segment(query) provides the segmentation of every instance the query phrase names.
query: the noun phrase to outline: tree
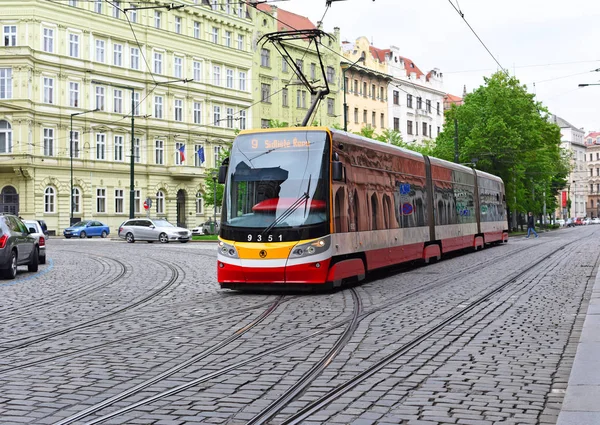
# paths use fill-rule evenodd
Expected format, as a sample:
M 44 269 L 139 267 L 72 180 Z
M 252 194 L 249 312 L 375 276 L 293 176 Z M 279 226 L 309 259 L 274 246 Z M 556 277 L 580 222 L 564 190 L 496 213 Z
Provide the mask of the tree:
M 442 132 L 438 137 L 433 152 L 434 156 L 452 161 L 454 157 L 454 119 L 458 120 L 458 134 L 459 162 L 474 164 L 479 169 L 500 176 L 504 181 L 507 204 L 512 211 L 528 211 L 541 212 L 545 199 L 547 208 L 555 207 L 555 198 L 569 170 L 569 166 L 560 148 L 560 129 L 554 124 L 549 122 L 547 109 L 533 97 L 517 79 L 499 72 L 485 79 L 485 84 L 466 96 L 463 105 L 454 105 L 446 113 L 446 121 Z
M 213 180 L 213 176 L 218 177 L 219 167 L 225 158 L 229 157 L 231 149 L 229 145 L 226 149 L 222 149 L 219 155 L 217 167 L 215 168 L 206 168 L 206 177 L 205 184 L 202 191 L 203 193 L 203 203 L 205 207 L 214 207 L 215 197 L 215 189 L 216 191 L 216 200 L 217 206 L 222 205 L 222 201 L 224 189 L 224 184 L 219 184 L 217 180 Z

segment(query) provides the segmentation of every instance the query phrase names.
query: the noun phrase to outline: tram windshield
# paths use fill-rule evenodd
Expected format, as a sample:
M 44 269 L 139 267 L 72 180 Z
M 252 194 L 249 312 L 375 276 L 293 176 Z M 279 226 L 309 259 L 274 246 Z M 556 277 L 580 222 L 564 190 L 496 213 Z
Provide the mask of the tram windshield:
M 327 133 L 323 131 L 281 131 L 239 135 L 236 139 L 231 150 L 224 204 L 223 224 L 233 227 L 270 230 L 312 225 L 326 222 L 328 217 L 327 187 L 328 165 Z

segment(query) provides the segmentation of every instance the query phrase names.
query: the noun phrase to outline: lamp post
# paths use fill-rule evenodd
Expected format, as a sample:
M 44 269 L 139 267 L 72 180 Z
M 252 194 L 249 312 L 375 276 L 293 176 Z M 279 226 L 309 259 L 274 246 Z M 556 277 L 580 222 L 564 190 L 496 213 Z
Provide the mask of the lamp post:
M 71 195 L 70 199 L 71 203 L 70 210 L 70 222 L 69 226 L 73 224 L 74 204 L 74 197 L 73 174 L 73 117 L 76 116 L 98 111 L 97 107 L 96 109 L 83 111 L 70 114 L 70 131 L 69 135 L 70 143 L 70 189 Z
M 343 76 L 344 88 L 344 106 L 343 104 L 344 112 L 344 131 L 347 131 L 347 113 L 348 115 L 347 106 L 346 96 L 347 90 L 346 78 L 345 76 L 346 72 L 359 62 L 364 62 L 366 57 L 362 56 L 360 58 L 356 60 L 356 61 L 346 68 L 344 68 L 342 72 Z
M 214 205 L 213 218 L 213 227 L 212 232 L 214 232 L 216 228 L 216 205 L 217 193 L 216 195 L 217 188 L 216 184 L 217 178 L 217 172 L 218 171 L 214 170 L 211 172 L 211 176 L 213 181 L 213 201 Z

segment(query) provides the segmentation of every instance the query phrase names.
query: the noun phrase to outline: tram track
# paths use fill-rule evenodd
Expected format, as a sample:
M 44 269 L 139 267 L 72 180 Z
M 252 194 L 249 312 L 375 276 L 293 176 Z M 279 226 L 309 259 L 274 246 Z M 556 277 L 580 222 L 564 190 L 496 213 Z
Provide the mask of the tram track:
M 180 274 L 179 270 L 169 263 L 158 260 L 155 260 L 167 268 L 171 273 L 171 277 L 163 286 L 140 299 L 130 304 L 107 313 L 99 317 L 82 322 L 76 325 L 32 337 L 28 336 L 22 338 L 1 342 L 4 348 L 0 349 L 0 353 L 3 354 L 27 347 L 36 343 L 48 340 L 57 336 L 84 329 L 110 320 L 122 313 L 136 308 L 147 303 L 153 299 L 164 293 L 178 283 Z M 16 345 L 9 345 L 16 342 Z M 25 340 L 24 342 L 18 342 Z

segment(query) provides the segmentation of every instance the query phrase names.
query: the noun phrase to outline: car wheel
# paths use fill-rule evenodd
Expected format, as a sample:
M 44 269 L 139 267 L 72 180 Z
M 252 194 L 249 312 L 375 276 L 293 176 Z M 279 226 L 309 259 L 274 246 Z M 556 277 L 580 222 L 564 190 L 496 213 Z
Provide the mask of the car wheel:
M 65 236 L 66 239 L 70 239 L 72 237 L 70 236 Z
M 187 240 L 182 240 L 179 242 L 183 243 L 187 243 L 189 241 Z
M 9 262 L 9 268 L 5 270 L 3 270 L 3 276 L 8 279 L 13 279 L 16 277 L 17 273 L 17 256 L 16 252 L 12 249 Z
M 159 241 L 162 243 L 168 243 L 169 241 L 167 234 L 163 232 L 159 236 Z
M 102 238 L 106 238 L 107 237 L 107 233 L 106 231 L 102 231 L 101 236 Z
M 39 259 L 39 264 L 46 264 L 46 256 L 44 255 L 45 256 L 40 256 Z
M 38 271 L 39 257 L 39 248 L 35 247 L 33 252 L 32 253 L 32 257 L 28 265 L 28 271 L 31 272 L 36 272 Z
M 79 236 L 81 237 L 79 238 L 86 238 L 86 236 L 87 236 L 85 231 L 81 231 Z
M 130 232 L 129 231 L 126 235 L 126 241 L 129 243 L 134 243 L 135 241 L 134 235 Z

